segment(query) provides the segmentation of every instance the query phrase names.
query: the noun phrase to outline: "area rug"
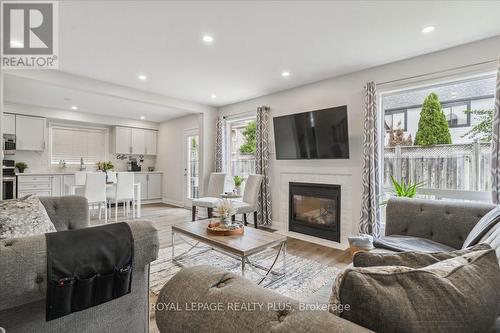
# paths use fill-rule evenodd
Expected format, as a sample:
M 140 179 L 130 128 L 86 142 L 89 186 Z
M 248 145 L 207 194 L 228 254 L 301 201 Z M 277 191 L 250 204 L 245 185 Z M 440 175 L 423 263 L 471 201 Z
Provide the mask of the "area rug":
M 274 282 L 267 280 L 263 282 L 263 285 L 270 283 L 267 288 L 275 291 L 281 294 L 298 300 L 309 299 L 312 295 L 334 279 L 341 269 L 322 264 L 318 262 L 287 254 L 286 258 L 287 272 L 286 276 Z M 184 258 L 180 261 L 185 267 L 190 267 L 200 265 L 210 265 L 222 268 L 227 271 L 237 274 L 241 274 L 241 265 L 239 261 L 228 256 L 213 250 L 207 251 L 207 247 L 193 250 L 189 253 L 190 257 Z M 151 264 L 150 273 L 150 291 L 156 295 L 159 293 L 164 284 L 170 280 L 181 268 L 171 261 L 171 247 L 160 249 L 158 259 Z M 267 267 L 270 266 L 276 255 L 276 250 L 272 249 L 268 250 L 250 257 L 251 262 Z M 259 275 L 252 271 L 247 265 L 246 273 L 245 277 L 255 282 L 259 281 Z M 189 249 L 188 244 L 180 244 L 175 246 L 175 254 L 177 255 Z M 280 256 L 275 267 L 275 271 L 281 271 L 282 267 L 282 261 Z

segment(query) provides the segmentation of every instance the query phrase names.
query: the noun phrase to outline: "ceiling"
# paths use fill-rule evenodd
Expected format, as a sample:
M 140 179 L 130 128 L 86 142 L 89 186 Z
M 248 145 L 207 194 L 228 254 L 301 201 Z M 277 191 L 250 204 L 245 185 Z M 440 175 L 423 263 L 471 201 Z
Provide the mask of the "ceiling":
M 71 106 L 78 106 L 78 112 L 139 120 L 143 117 L 145 121 L 160 122 L 177 117 L 184 116 L 186 112 L 160 105 L 134 100 L 117 97 L 110 95 L 92 92 L 50 84 L 46 82 L 12 75 L 5 75 L 5 84 L 4 97 L 6 101 L 10 102 L 54 109 L 67 110 L 72 111 Z
M 254 1 L 61 1 L 59 10 L 60 26 L 59 40 L 60 54 L 60 71 L 192 102 L 218 107 L 335 76 L 451 47 L 500 34 L 500 2 L 492 1 Z M 105 112 L 114 107 L 137 118 L 137 107 L 114 106 L 112 101 L 99 96 L 94 102 L 93 111 Z M 142 112 L 151 120 L 156 112 L 176 112 L 148 105 Z M 427 34 L 421 33 L 422 28 L 428 25 L 436 26 L 435 32 Z M 201 38 L 206 34 L 213 36 L 214 42 L 210 45 L 203 43 Z M 61 103 L 48 97 L 43 102 L 50 103 Z M 283 70 L 291 72 L 289 77 L 280 76 Z M 148 76 L 146 81 L 137 79 L 140 74 Z

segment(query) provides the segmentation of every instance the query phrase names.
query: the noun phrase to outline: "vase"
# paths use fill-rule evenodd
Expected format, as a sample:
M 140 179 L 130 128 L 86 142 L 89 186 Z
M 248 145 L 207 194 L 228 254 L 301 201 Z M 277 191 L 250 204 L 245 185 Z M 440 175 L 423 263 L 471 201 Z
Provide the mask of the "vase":
M 232 222 L 230 217 L 228 216 L 221 216 L 220 219 L 220 224 L 223 226 L 227 227 L 231 226 Z
M 235 187 L 235 194 L 239 196 L 240 194 L 241 196 L 241 187 Z

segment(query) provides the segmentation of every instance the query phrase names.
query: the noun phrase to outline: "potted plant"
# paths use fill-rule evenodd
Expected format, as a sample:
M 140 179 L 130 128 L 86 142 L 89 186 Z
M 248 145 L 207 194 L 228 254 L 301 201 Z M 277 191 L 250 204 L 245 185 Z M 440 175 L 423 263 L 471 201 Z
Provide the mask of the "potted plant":
M 19 173 L 24 173 L 24 170 L 28 168 L 28 167 L 27 163 L 23 162 L 17 162 L 15 165 L 16 168 L 18 169 Z
M 422 182 L 416 182 L 414 183 L 410 181 L 406 182 L 402 180 L 399 182 L 392 176 L 390 176 L 394 191 L 394 196 L 399 197 L 413 198 L 417 194 L 417 190 L 421 187 L 422 187 L 424 183 Z M 381 203 L 383 205 L 387 204 L 387 200 Z
M 97 169 L 104 172 L 109 171 L 114 169 L 114 166 L 112 162 L 110 161 L 100 161 L 96 163 Z
M 235 189 L 235 193 L 238 195 L 241 195 L 241 186 L 244 181 L 244 178 L 240 176 L 234 176 L 233 179 Z

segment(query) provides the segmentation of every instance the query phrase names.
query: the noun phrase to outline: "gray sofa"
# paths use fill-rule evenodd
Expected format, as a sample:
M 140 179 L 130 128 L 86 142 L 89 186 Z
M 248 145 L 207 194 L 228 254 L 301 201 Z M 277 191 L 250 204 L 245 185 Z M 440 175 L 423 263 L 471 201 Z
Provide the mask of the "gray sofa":
M 165 311 L 158 307 L 156 311 L 156 321 L 161 332 L 192 332 L 202 329 L 207 332 L 279 332 L 372 332 L 367 329 L 324 311 L 292 311 L 299 308 L 299 301 L 291 299 L 259 286 L 241 277 L 210 266 L 201 266 L 184 269 L 169 281 L 159 295 L 158 304 L 188 304 L 192 302 L 219 303 L 226 307 L 229 302 L 287 304 L 290 308 L 265 308 L 255 311 L 200 311 L 196 312 L 180 311 Z M 439 247 L 457 249 L 461 247 L 468 234 L 481 217 L 494 207 L 492 205 L 460 202 L 431 201 L 412 199 L 391 199 L 387 205 L 386 235 L 392 236 L 397 235 L 417 238 L 416 245 L 420 241 L 423 247 L 432 244 Z M 499 254 L 500 240 L 500 227 L 497 226 L 485 239 Z M 324 287 L 328 292 L 322 294 L 321 298 L 314 300 L 323 303 L 327 303 L 332 284 Z
M 159 244 L 157 232 L 149 221 L 134 221 L 129 223 L 134 239 L 134 260 L 132 290 L 130 294 L 106 303 L 47 322 L 45 318 L 46 270 L 46 243 L 44 235 L 40 235 L 0 241 L 0 326 L 10 333 L 21 332 L 148 332 L 149 327 L 149 263 L 157 258 Z M 51 220 L 58 231 L 89 227 L 89 220 L 87 200 L 83 197 L 69 196 L 67 197 L 48 197 L 40 198 Z

